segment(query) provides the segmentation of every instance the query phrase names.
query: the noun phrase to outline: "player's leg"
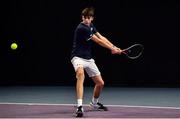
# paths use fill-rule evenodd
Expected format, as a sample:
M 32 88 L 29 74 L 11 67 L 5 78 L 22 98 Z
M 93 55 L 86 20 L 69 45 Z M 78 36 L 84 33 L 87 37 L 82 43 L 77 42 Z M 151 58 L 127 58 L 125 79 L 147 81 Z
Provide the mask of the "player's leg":
M 84 71 L 83 67 L 79 67 L 76 71 L 76 80 L 77 78 L 76 85 L 76 89 L 77 99 L 83 99 L 83 94 L 84 88 L 83 90 L 84 78 L 85 78 L 84 75 Z M 78 106 L 82 106 L 81 102 L 80 104 L 79 102 Z
M 90 61 L 87 68 L 85 68 L 86 71 L 89 76 L 90 77 L 91 77 L 95 84 L 94 90 L 93 93 L 92 102 L 91 100 L 90 106 L 95 108 L 99 110 L 107 110 L 106 106 L 105 108 L 100 102 L 99 104 L 99 97 L 102 90 L 104 86 L 104 82 L 102 78 L 99 70 L 95 63 L 95 62 L 92 58 L 92 61 Z
M 82 117 L 83 115 L 83 109 L 82 105 L 83 101 L 83 91 L 84 77 L 85 79 L 84 73 L 83 62 L 80 58 L 76 57 L 71 60 L 71 61 L 74 67 L 76 74 L 76 88 L 77 104 L 76 117 Z
M 100 75 L 92 77 L 93 81 L 94 81 L 95 85 L 93 93 L 93 98 L 98 99 L 102 90 L 104 86 L 104 82 L 101 76 L 102 75 Z
M 94 81 L 95 85 L 93 93 L 92 102 L 91 100 L 90 106 L 94 108 L 94 109 L 107 111 L 108 110 L 107 107 L 106 107 L 101 103 L 99 102 L 99 98 L 102 90 L 104 86 L 104 82 L 101 76 L 102 75 L 100 75 L 92 77 L 93 81 Z
M 77 100 L 77 104 L 76 117 L 82 117 L 83 115 L 83 110 L 82 106 L 83 100 L 83 94 L 84 88 L 83 90 L 84 86 L 83 88 L 84 80 L 84 71 L 83 67 L 79 67 L 76 71 L 76 79 L 77 77 L 76 86 L 76 90 Z

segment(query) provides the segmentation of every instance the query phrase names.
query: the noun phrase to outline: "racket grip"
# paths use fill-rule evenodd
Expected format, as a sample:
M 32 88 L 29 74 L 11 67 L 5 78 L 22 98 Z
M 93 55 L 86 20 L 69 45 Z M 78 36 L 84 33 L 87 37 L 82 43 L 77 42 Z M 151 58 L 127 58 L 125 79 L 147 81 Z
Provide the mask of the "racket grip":
M 120 53 L 127 54 L 126 50 L 124 50 Z

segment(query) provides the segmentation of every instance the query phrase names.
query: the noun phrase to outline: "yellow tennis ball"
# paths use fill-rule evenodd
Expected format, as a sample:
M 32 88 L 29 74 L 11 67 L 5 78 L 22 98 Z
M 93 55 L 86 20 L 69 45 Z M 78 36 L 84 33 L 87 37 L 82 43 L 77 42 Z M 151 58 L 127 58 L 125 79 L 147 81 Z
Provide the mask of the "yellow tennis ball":
M 11 48 L 12 50 L 16 50 L 18 46 L 16 43 L 12 43 L 11 46 Z

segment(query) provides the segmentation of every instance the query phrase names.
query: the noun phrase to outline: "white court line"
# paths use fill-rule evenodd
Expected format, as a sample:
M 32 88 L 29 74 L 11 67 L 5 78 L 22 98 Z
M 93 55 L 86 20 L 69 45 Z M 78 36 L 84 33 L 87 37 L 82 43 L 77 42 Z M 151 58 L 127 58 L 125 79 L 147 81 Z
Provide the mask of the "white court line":
M 15 105 L 43 105 L 41 106 L 46 105 L 44 106 L 49 105 L 53 105 L 57 106 L 55 105 L 60 106 L 74 106 L 77 104 L 60 104 L 46 103 L 16 103 L 4 102 L 0 102 L 0 104 L 7 104 L 12 105 L 10 104 Z M 142 106 L 128 105 L 107 105 L 105 106 L 114 107 L 131 107 L 146 108 L 152 108 L 167 109 L 180 109 L 180 107 L 170 107 L 162 106 L 164 107 L 156 106 Z M 82 104 L 85 106 L 89 106 L 89 104 Z

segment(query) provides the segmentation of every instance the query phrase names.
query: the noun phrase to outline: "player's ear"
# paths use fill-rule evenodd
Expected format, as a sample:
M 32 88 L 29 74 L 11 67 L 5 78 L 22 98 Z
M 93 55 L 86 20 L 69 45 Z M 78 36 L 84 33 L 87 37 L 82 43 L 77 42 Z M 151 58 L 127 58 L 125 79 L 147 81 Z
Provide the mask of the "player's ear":
M 84 16 L 81 16 L 81 19 L 84 20 Z
M 92 22 L 94 20 L 94 16 L 91 16 Z

